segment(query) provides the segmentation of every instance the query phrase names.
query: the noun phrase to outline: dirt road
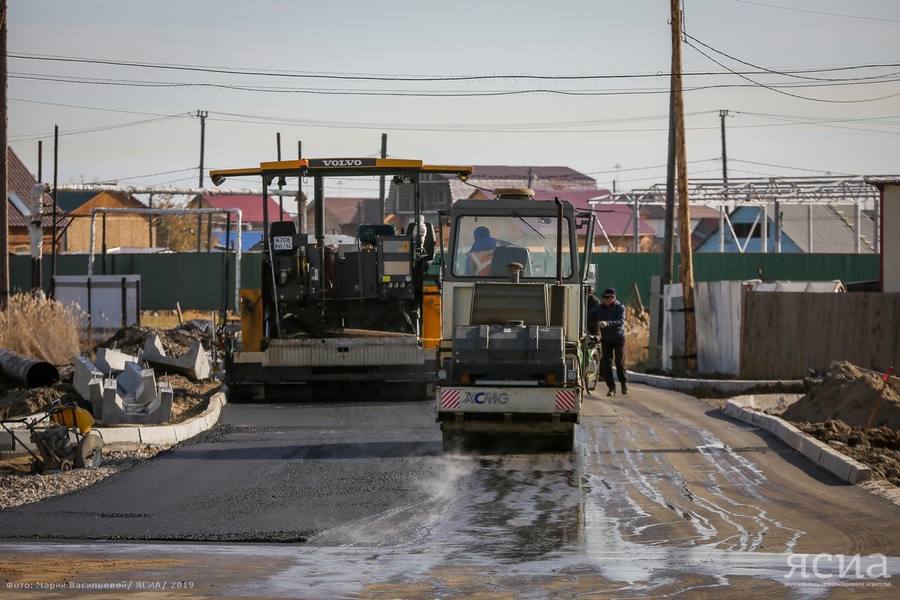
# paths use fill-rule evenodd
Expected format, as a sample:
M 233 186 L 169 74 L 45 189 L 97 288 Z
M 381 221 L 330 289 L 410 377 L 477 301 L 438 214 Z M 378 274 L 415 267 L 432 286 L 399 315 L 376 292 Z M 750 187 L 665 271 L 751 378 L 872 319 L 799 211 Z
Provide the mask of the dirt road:
M 588 398 L 573 455 L 513 456 L 440 456 L 430 403 L 255 408 L 230 406 L 219 436 L 180 448 L 82 493 L 0 513 L 0 570 L 5 598 L 26 598 L 41 590 L 46 597 L 109 596 L 89 585 L 108 585 L 151 598 L 164 585 L 168 595 L 195 597 L 243 595 L 266 598 L 627 597 L 894 598 L 893 576 L 900 573 L 900 507 L 841 482 L 763 432 L 751 429 L 692 397 L 635 385 L 629 397 Z M 201 543 L 147 541 L 105 542 L 49 541 L 61 535 L 71 538 L 205 540 Z M 215 540 L 286 541 L 291 543 L 223 544 Z M 37 588 L 40 583 L 82 586 L 77 588 Z

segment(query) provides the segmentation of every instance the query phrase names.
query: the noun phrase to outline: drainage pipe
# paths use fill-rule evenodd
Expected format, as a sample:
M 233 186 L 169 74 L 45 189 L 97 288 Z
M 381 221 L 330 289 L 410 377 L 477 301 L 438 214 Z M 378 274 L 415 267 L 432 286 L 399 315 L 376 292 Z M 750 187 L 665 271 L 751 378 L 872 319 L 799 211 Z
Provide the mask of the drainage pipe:
M 0 372 L 7 377 L 32 388 L 49 386 L 60 381 L 60 376 L 56 367 L 48 362 L 22 356 L 8 349 L 0 348 Z

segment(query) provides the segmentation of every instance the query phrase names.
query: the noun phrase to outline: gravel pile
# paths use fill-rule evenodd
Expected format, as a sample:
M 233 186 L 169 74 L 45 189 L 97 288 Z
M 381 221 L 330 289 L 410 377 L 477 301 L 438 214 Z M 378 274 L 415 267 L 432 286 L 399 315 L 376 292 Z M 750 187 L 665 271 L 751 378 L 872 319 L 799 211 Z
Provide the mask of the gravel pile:
M 22 473 L 12 473 L 0 474 L 0 510 L 3 510 L 80 490 L 116 473 L 126 470 L 143 460 L 153 456 L 161 449 L 152 447 L 127 451 L 104 451 L 103 463 L 97 468 L 75 469 L 66 473 L 58 472 L 50 472 L 39 475 L 27 475 L 31 459 L 27 456 L 15 461 Z

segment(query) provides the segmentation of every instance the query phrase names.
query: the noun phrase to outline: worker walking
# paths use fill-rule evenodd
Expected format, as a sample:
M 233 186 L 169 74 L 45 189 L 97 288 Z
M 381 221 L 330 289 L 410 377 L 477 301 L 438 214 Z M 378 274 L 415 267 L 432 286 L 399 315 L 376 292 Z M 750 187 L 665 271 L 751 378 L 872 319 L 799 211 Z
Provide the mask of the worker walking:
M 622 394 L 628 394 L 627 381 L 627 376 L 624 364 L 625 334 L 624 326 L 626 310 L 624 305 L 616 299 L 616 292 L 614 288 L 606 288 L 602 295 L 602 303 L 590 310 L 588 320 L 597 322 L 600 330 L 601 344 L 601 371 L 608 388 L 607 396 L 616 396 L 616 387 L 613 372 L 613 361 L 615 361 L 616 374 L 621 385 Z

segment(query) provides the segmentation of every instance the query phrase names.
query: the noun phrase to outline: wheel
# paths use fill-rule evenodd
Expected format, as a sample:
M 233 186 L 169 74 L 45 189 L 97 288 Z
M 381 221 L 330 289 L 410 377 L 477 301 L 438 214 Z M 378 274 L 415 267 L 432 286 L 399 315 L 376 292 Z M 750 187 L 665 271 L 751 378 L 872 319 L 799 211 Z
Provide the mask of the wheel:
M 466 449 L 468 445 L 468 439 L 466 435 L 458 432 L 450 432 L 442 431 L 442 449 L 443 453 L 463 453 Z
M 573 426 L 572 431 L 561 436 L 559 446 L 559 452 L 572 452 L 575 447 L 575 430 Z M 596 379 L 595 382 L 596 385 Z
M 75 466 L 81 468 L 94 468 L 99 467 L 102 461 L 102 456 L 103 440 L 96 432 L 90 432 L 82 437 L 78 444 L 78 448 L 75 457 Z
M 68 459 L 63 459 L 61 462 L 59 467 L 61 472 L 68 472 L 72 470 L 73 466 L 73 462 Z
M 600 367 L 600 350 L 596 348 L 591 348 L 588 358 L 586 373 L 586 388 L 590 393 L 595 389 L 599 379 Z
M 30 472 L 34 475 L 43 473 L 44 468 L 43 467 L 43 462 L 36 459 L 32 461 L 30 468 Z

